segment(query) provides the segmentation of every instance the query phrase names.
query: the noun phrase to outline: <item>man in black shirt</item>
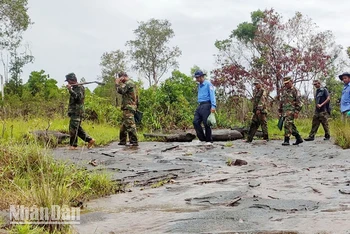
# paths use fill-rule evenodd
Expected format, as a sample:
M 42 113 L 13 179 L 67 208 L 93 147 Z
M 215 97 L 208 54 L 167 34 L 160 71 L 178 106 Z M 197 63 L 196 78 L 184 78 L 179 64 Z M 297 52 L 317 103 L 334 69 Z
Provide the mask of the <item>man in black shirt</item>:
M 309 138 L 303 139 L 306 141 L 313 141 L 314 139 L 320 124 L 321 123 L 323 127 L 325 132 L 325 136 L 324 140 L 329 140 L 330 138 L 330 133 L 328 124 L 329 106 L 330 97 L 328 91 L 325 87 L 321 87 L 321 84 L 319 80 L 314 80 L 313 84 L 317 90 L 316 89 L 315 102 L 316 106 L 315 111 L 312 122 L 312 128 L 309 134 Z

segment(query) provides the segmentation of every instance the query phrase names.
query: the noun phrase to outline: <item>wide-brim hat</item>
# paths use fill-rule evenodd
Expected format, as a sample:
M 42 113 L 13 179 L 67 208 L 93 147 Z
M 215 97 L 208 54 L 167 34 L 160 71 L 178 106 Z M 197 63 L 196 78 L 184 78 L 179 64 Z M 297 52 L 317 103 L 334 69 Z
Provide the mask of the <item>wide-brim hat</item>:
M 290 77 L 284 77 L 283 80 L 284 85 L 285 84 L 291 81 L 293 79 Z
M 70 73 L 65 76 L 66 78 L 65 82 L 66 81 L 70 81 L 69 80 L 73 81 L 77 81 L 77 79 L 75 73 Z
M 343 80 L 343 76 L 348 76 L 350 79 L 350 73 L 348 72 L 344 72 L 343 74 L 339 75 L 339 79 L 342 80 Z

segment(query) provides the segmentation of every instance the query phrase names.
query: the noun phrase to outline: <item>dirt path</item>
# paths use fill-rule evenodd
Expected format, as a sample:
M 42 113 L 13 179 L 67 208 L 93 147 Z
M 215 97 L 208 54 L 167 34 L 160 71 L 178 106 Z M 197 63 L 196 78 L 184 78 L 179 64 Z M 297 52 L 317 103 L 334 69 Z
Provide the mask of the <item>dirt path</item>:
M 285 230 L 291 233 L 350 233 L 350 195 L 338 191 L 347 192 L 350 188 L 350 151 L 342 149 L 320 139 L 305 143 L 298 146 L 282 147 L 280 141 L 273 141 L 266 143 L 258 141 L 248 144 L 238 140 L 231 146 L 225 142 L 216 142 L 210 147 L 198 142 L 186 143 L 169 143 L 149 142 L 141 143 L 138 148 L 119 146 L 115 143 L 107 147 L 73 152 L 65 149 L 54 150 L 55 158 L 72 160 L 76 163 L 85 165 L 90 170 L 98 170 L 104 168 L 113 173 L 113 178 L 128 184 L 126 193 L 119 194 L 89 202 L 80 224 L 74 227 L 80 233 L 280 233 Z M 244 159 L 248 165 L 230 167 L 225 164 L 230 159 Z M 90 159 L 95 159 L 99 166 L 95 167 L 87 164 Z

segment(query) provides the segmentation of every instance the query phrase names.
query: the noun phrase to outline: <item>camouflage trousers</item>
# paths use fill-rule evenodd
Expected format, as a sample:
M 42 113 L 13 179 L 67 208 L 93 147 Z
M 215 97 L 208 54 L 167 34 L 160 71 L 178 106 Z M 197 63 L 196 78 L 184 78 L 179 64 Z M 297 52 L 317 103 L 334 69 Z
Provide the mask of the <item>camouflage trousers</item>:
M 299 133 L 294 123 L 294 112 L 289 111 L 285 113 L 284 128 L 284 132 L 285 132 L 284 136 L 286 137 L 290 137 L 290 135 L 297 136 L 299 135 Z
M 122 143 L 126 143 L 127 139 L 127 135 L 129 135 L 129 140 L 131 144 L 134 143 L 138 143 L 136 127 L 136 124 L 134 118 L 134 113 L 136 112 L 129 110 L 123 110 L 122 123 L 120 130 L 120 142 Z
M 325 133 L 325 137 L 330 137 L 330 134 L 328 122 L 328 113 L 324 111 L 325 112 L 315 112 L 314 116 L 313 117 L 312 124 L 312 128 L 309 134 L 310 139 L 311 138 L 314 138 L 316 133 L 317 133 L 318 129 L 321 123 L 322 125 Z
M 83 141 L 88 142 L 92 139 L 83 129 L 81 126 L 81 121 L 82 123 L 81 117 L 77 116 L 70 116 L 69 130 L 70 138 L 70 146 L 72 146 L 77 147 L 78 137 L 80 137 Z
M 247 141 L 252 141 L 253 138 L 260 125 L 261 125 L 262 130 L 264 139 L 268 140 L 268 134 L 267 119 L 267 115 L 266 113 L 263 113 L 259 114 L 254 114 L 252 118 L 251 124 L 249 130 L 248 137 Z

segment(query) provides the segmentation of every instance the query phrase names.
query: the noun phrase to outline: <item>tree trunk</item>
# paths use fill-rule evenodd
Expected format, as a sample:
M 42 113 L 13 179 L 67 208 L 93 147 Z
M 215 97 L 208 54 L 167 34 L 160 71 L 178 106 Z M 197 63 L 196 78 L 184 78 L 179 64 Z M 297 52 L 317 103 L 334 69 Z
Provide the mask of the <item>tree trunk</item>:
M 43 130 L 35 130 L 31 132 L 38 140 L 43 142 L 45 143 L 53 141 L 54 142 L 58 144 L 61 144 L 62 142 L 70 137 L 69 134 L 62 133 L 58 131 L 54 131 L 48 130 L 49 131 Z
M 212 135 L 213 141 L 228 141 L 232 140 L 241 139 L 243 138 L 243 136 L 240 132 L 236 130 L 225 129 L 221 129 L 219 130 L 214 130 L 212 131 Z
M 243 127 L 232 127 L 231 130 L 235 130 L 239 132 L 243 135 L 243 137 L 247 136 L 248 132 L 249 132 L 249 128 Z M 258 130 L 255 134 L 256 137 L 258 137 L 262 138 L 263 136 L 263 132 L 260 130 Z
M 153 133 L 155 134 L 149 133 L 145 133 L 144 136 L 146 138 L 156 139 L 157 141 L 166 142 L 191 142 L 196 137 L 194 134 L 190 133 L 170 134 L 161 134 Z
M 148 133 L 150 134 L 145 133 L 143 137 L 157 139 L 155 140 L 166 142 L 190 142 L 197 137 L 194 134 L 190 133 L 170 134 L 156 134 Z M 243 138 L 243 135 L 238 131 L 236 130 L 225 129 L 221 130 L 214 130 L 212 131 L 212 135 L 213 141 L 228 141 L 232 140 L 241 139 Z
M 281 98 L 281 90 L 279 77 L 276 77 L 276 86 L 277 98 L 278 104 L 280 102 Z

